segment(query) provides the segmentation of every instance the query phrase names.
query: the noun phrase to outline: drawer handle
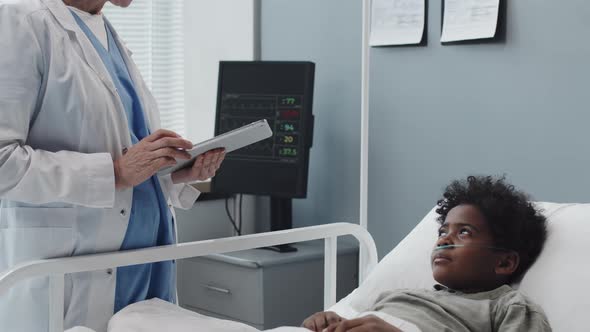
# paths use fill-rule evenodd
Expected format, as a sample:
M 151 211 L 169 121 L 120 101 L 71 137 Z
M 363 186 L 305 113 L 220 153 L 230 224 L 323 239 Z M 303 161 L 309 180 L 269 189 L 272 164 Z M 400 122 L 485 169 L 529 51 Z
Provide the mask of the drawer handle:
M 216 287 L 209 285 L 201 285 L 208 290 L 216 292 L 221 293 L 228 295 L 231 293 L 230 290 L 222 288 Z

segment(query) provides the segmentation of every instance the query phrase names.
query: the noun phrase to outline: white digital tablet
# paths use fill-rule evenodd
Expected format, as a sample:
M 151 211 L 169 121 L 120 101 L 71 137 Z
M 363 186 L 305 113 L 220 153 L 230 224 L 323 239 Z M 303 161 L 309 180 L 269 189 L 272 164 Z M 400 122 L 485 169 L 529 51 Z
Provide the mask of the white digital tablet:
M 265 119 L 263 119 L 249 124 L 222 134 L 208 140 L 193 145 L 193 148 L 187 151 L 192 157 L 190 160 L 182 159 L 176 159 L 178 164 L 164 168 L 158 171 L 158 175 L 165 175 L 189 166 L 193 164 L 197 156 L 214 149 L 224 148 L 226 153 L 228 153 L 265 139 L 271 137 L 273 133 Z

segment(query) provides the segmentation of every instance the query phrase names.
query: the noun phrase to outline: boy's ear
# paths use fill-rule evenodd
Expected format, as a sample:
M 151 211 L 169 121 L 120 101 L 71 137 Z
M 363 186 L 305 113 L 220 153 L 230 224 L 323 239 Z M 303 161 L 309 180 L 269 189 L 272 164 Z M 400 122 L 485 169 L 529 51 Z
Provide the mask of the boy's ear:
M 512 251 L 501 255 L 500 259 L 497 261 L 495 269 L 496 274 L 501 275 L 508 276 L 514 273 L 517 269 L 520 261 L 518 252 Z

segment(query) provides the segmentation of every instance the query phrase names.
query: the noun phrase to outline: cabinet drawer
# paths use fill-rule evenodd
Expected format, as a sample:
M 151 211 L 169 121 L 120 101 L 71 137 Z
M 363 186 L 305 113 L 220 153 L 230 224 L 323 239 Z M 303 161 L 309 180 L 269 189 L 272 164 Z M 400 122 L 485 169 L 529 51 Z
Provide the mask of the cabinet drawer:
M 255 324 L 263 324 L 262 281 L 260 270 L 210 260 L 203 258 L 194 258 L 178 261 L 178 288 L 179 304 L 208 311 Z

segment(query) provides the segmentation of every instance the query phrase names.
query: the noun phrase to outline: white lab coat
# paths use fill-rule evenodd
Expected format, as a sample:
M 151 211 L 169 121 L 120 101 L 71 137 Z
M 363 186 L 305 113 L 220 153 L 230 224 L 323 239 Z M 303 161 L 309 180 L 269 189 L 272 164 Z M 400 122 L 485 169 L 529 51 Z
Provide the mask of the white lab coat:
M 39 259 L 119 250 L 127 228 L 132 200 L 132 189 L 116 191 L 114 187 L 113 159 L 118 158 L 131 143 L 125 112 L 113 83 L 98 54 L 61 0 L 0 0 L 0 272 L 21 262 Z M 116 275 L 116 269 L 72 275 L 66 277 L 65 323 L 67 327 L 81 325 L 105 332 L 107 322 L 113 312 Z M 8 294 L 0 297 L 0 330 L 14 332 L 41 332 L 47 330 L 48 299 L 47 278 L 23 282 Z M 136 87 L 152 132 L 159 128 L 159 117 L 156 104 L 128 53 L 122 52 Z M 197 198 L 199 192 L 189 185 L 173 185 L 169 175 L 159 178 L 169 205 L 189 209 Z

